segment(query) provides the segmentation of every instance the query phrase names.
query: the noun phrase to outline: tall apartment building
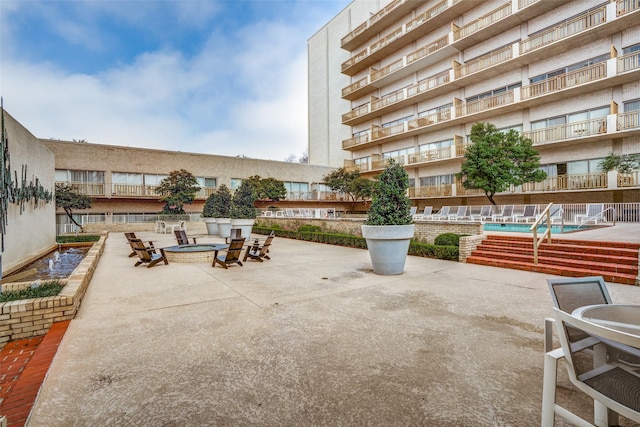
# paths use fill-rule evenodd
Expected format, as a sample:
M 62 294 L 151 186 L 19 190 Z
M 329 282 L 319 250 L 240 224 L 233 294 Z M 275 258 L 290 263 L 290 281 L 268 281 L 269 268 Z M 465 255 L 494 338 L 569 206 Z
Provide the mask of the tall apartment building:
M 417 205 L 487 204 L 482 192 L 465 190 L 453 175 L 460 170 L 472 125 L 477 122 L 490 122 L 502 130 L 516 129 L 532 140 L 541 157 L 541 165 L 549 177 L 543 182 L 521 185 L 497 196 L 498 203 L 588 202 L 640 202 L 640 174 L 601 173 L 597 164 L 610 153 L 640 154 L 640 3 L 636 0 L 591 1 L 529 0 L 395 0 L 389 1 L 355 0 L 309 39 L 309 155 L 312 163 L 357 169 L 366 176 L 378 174 L 392 157 L 405 166 L 411 180 L 410 195 Z

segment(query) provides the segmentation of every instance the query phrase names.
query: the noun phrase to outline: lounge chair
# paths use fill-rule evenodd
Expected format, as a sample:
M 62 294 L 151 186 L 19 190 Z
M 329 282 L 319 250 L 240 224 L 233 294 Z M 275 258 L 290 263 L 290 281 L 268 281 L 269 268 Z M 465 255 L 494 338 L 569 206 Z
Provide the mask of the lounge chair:
M 550 216 L 551 224 L 558 222 L 562 223 L 563 219 L 563 209 L 561 204 L 557 204 L 552 205 L 549 211 Z M 542 214 L 538 214 L 537 216 L 536 214 L 536 221 L 539 221 L 538 220 Z M 542 223 L 546 223 L 546 220 L 543 220 Z M 546 218 L 546 215 L 543 216 Z
M 525 205 L 522 213 L 513 215 L 513 219 L 517 222 L 524 221 L 522 222 L 527 222 L 531 221 L 532 222 L 536 220 L 536 214 L 538 209 L 537 205 Z
M 492 217 L 492 206 L 490 205 L 482 205 L 480 211 L 478 214 L 471 214 L 470 216 L 471 220 L 478 221 L 483 221 L 487 219 L 491 219 Z
M 432 215 L 432 211 L 433 207 L 431 206 L 426 206 L 423 211 L 422 213 L 418 214 L 419 213 L 413 214 L 413 220 L 420 220 L 431 219 Z
M 190 244 L 185 230 L 175 230 L 174 233 L 176 237 L 179 246 L 180 245 L 185 245 Z M 196 238 L 192 236 L 193 244 L 196 244 Z
M 506 205 L 502 207 L 502 212 L 499 214 L 494 214 L 492 217 L 492 221 L 498 221 L 505 222 L 510 219 L 513 220 L 514 215 L 513 214 L 514 209 L 514 205 Z
M 167 260 L 163 248 L 158 249 L 160 253 L 153 252 L 147 247 L 144 244 L 140 239 L 131 239 L 130 243 L 134 249 L 140 260 L 134 265 L 136 267 L 142 264 L 147 264 L 147 269 L 159 263 L 160 262 L 164 262 L 165 266 L 169 264 Z
M 254 243 L 248 247 L 242 260 L 245 261 L 249 258 L 263 263 L 263 259 L 270 259 L 268 252 L 275 236 L 272 232 L 266 239 L 262 245 L 260 245 L 260 242 L 257 238 Z
M 216 263 L 227 269 L 229 265 L 234 264 L 242 265 L 240 258 L 241 253 L 244 246 L 245 238 L 235 238 L 237 239 L 232 239 L 228 249 L 223 254 L 216 256 L 212 264 L 212 267 L 215 267 Z
M 467 206 L 459 206 L 456 211 L 455 213 L 448 215 L 448 219 L 451 220 L 457 220 L 462 219 L 467 217 L 466 213 L 467 211 Z
M 603 203 L 598 204 L 587 204 L 586 214 L 580 214 L 575 216 L 575 221 L 581 225 L 591 222 L 597 224 L 599 219 L 601 221 L 606 221 L 604 214 L 605 211 Z
M 133 257 L 137 256 L 134 246 L 131 242 L 131 240 L 141 240 L 139 239 L 138 239 L 134 232 L 128 232 L 124 233 L 130 246 L 131 246 L 132 251 L 129 255 L 129 257 Z M 155 253 L 154 243 L 152 241 L 148 241 L 148 245 L 147 247 L 150 251 L 151 252 Z
M 439 220 L 444 219 L 448 219 L 449 214 L 451 207 L 449 206 L 443 206 L 438 212 L 437 214 L 432 215 L 432 219 L 437 219 Z

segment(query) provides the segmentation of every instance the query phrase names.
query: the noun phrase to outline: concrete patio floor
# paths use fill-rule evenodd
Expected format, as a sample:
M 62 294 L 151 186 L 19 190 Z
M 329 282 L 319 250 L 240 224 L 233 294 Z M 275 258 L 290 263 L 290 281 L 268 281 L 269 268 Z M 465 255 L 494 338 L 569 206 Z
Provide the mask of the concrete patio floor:
M 226 270 L 203 263 L 134 268 L 123 233 L 112 233 L 78 315 L 69 325 L 29 418 L 28 426 L 322 426 L 539 426 L 543 370 L 543 322 L 552 313 L 546 275 L 408 256 L 404 275 L 387 277 L 373 274 L 367 251 L 277 238 L 273 242 L 270 261 L 246 263 Z M 562 367 L 559 400 L 587 418 L 592 412 L 592 402 L 572 388 Z M 614 302 L 640 304 L 640 289 L 636 286 L 608 284 Z M 153 240 L 157 247 L 175 245 L 174 236 L 137 232 L 142 240 Z M 620 229 L 620 239 L 607 232 L 607 240 L 640 239 L 637 225 L 634 233 Z M 198 239 L 198 243 L 222 241 L 209 236 Z

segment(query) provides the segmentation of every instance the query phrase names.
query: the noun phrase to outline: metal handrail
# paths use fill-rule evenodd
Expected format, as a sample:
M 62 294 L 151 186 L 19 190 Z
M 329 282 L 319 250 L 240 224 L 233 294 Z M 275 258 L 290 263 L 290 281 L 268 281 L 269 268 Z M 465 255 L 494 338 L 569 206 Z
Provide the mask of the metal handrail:
M 538 265 L 538 250 L 539 246 L 543 243 L 545 238 L 547 238 L 549 244 L 551 244 L 551 214 L 550 209 L 554 203 L 550 202 L 546 207 L 539 216 L 534 222 L 530 228 L 531 231 L 533 231 L 533 245 L 534 265 Z M 537 236 L 538 234 L 538 228 L 545 219 L 547 224 L 547 229 L 543 235 L 539 240 Z

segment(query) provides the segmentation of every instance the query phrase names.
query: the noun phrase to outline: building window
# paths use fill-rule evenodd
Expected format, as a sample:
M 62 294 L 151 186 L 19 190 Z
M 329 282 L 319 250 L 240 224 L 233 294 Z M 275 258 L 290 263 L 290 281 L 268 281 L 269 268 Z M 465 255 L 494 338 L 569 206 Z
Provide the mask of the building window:
M 577 161 L 567 162 L 567 174 L 588 174 L 601 173 L 601 170 L 599 168 L 599 164 L 604 158 L 599 158 L 597 159 L 581 160 Z
M 471 102 L 488 97 L 514 90 L 516 88 L 521 87 L 521 82 L 517 83 L 498 88 L 467 98 L 466 99 L 467 103 Z
M 400 119 L 389 122 L 383 124 L 382 127 L 385 128 L 397 125 L 408 121 L 413 119 L 413 115 L 405 117 L 404 117 Z
M 230 190 L 234 190 L 238 189 L 241 185 L 242 183 L 242 179 L 236 178 L 231 178 L 230 185 Z
M 383 157 L 384 159 L 397 158 L 408 156 L 409 154 L 413 154 L 415 151 L 415 147 L 410 147 L 412 148 L 407 148 L 399 150 L 383 153 Z
M 217 178 L 200 177 L 196 177 L 198 184 L 201 188 L 216 188 L 217 186 Z
M 105 180 L 103 171 L 88 171 L 66 170 L 61 170 L 55 169 L 55 181 L 59 182 L 72 183 L 81 183 L 104 184 Z
M 534 130 L 549 128 L 561 125 L 568 123 L 572 123 L 605 117 L 609 114 L 609 106 L 605 106 L 583 111 L 572 113 L 566 115 L 549 118 L 533 122 L 531 122 L 531 129 Z
M 442 175 L 438 176 L 420 177 L 419 179 L 421 187 L 426 187 L 446 185 L 451 185 L 454 180 L 454 175 Z
M 168 175 L 150 174 L 144 174 L 144 184 L 148 186 L 159 186 L 162 180 L 163 180 L 168 177 Z
M 420 152 L 427 152 L 435 150 L 439 150 L 439 149 L 451 147 L 454 143 L 453 139 L 448 139 L 450 140 L 446 140 L 435 142 L 424 144 L 419 147 Z
M 135 173 L 130 173 L 112 172 L 112 183 L 115 184 L 138 185 L 143 185 L 143 175 Z
M 530 84 L 549 79 L 553 77 L 567 73 L 578 69 L 586 67 L 599 63 L 604 62 L 609 58 L 609 54 L 605 54 L 580 62 L 546 73 L 530 78 Z
M 640 43 L 637 43 L 639 44 L 632 45 L 623 49 L 623 55 L 625 55 L 631 53 L 640 51 Z
M 623 106 L 624 112 L 627 112 L 636 111 L 640 110 L 640 99 L 635 99 L 637 100 L 633 100 L 624 102 Z
M 418 118 L 419 118 L 435 114 L 438 114 L 444 112 L 448 112 L 452 109 L 453 103 L 449 103 L 427 110 L 423 111 L 419 113 L 418 114 Z

